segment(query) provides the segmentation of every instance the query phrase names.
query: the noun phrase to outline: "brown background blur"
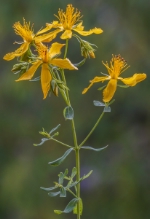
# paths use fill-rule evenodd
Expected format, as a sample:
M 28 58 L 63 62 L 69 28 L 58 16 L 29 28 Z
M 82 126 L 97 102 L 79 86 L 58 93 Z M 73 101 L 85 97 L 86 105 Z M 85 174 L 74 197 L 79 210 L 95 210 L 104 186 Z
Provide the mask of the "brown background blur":
M 55 19 L 53 14 L 57 14 L 58 8 L 65 9 L 67 4 L 71 3 L 80 10 L 83 15 L 85 30 L 100 26 L 105 32 L 100 35 L 93 35 L 83 38 L 97 45 L 96 59 L 90 59 L 77 71 L 66 71 L 66 76 L 70 90 L 71 101 L 75 112 L 75 121 L 79 143 L 83 140 L 99 116 L 102 109 L 93 105 L 93 100 L 102 100 L 101 91 L 97 91 L 98 85 L 93 86 L 86 95 L 81 95 L 82 90 L 88 85 L 88 81 L 106 70 L 101 61 L 109 61 L 112 54 L 121 54 L 131 67 L 123 73 L 123 77 L 131 76 L 135 73 L 147 73 L 147 79 L 135 87 L 126 89 L 118 88 L 115 97 L 115 101 L 112 107 L 112 112 L 105 115 L 101 123 L 85 145 L 96 147 L 101 147 L 109 144 L 108 148 L 101 152 L 81 151 L 81 174 L 88 173 L 92 168 L 93 172 L 92 176 L 81 183 L 81 194 L 84 204 L 83 218 L 90 219 L 150 219 L 150 117 L 150 103 L 149 99 L 150 87 L 150 81 L 149 77 L 150 71 L 150 0 L 126 0 L 122 1 L 116 0 L 35 0 L 0 0 L 0 108 L 0 218 L 7 219 L 42 219 L 59 218 L 63 219 L 76 218 L 76 216 L 71 214 L 58 216 L 53 213 L 54 208 L 62 211 L 71 198 L 69 194 L 67 198 L 49 197 L 46 192 L 40 190 L 40 186 L 49 187 L 53 186 L 53 182 L 57 180 L 57 174 L 68 166 L 70 172 L 74 164 L 74 157 L 73 152 L 60 167 L 51 167 L 47 163 L 61 156 L 66 149 L 62 146 L 49 142 L 40 147 L 34 147 L 33 143 L 41 142 L 39 132 L 43 127 L 48 131 L 61 123 L 59 139 L 72 145 L 72 140 L 69 121 L 65 121 L 62 114 L 65 105 L 61 97 L 57 98 L 52 95 L 44 100 L 39 82 L 15 82 L 16 76 L 10 71 L 15 61 L 6 62 L 2 58 L 5 54 L 15 50 L 16 46 L 12 42 L 22 39 L 15 35 L 12 25 L 17 21 L 22 22 L 22 17 L 34 24 L 34 30 L 38 31 L 47 22 L 51 22 Z M 73 63 L 79 62 L 81 58 L 76 39 L 71 39 L 68 56 Z

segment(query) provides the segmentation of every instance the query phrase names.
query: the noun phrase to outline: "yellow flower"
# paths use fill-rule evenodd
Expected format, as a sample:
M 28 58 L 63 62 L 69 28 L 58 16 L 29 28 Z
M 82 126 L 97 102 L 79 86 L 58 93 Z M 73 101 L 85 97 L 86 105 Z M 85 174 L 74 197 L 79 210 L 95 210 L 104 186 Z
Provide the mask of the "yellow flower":
M 46 40 L 46 42 L 50 42 L 52 39 L 56 37 L 56 32 L 55 35 L 53 34 L 46 35 L 48 34 L 40 35 L 47 31 L 51 29 L 52 28 L 54 24 L 53 23 L 39 31 L 35 34 L 34 35 L 33 28 L 32 29 L 33 25 L 30 27 L 30 23 L 31 22 L 27 23 L 24 18 L 23 21 L 23 25 L 20 24 L 20 22 L 16 22 L 13 26 L 14 29 L 16 34 L 22 37 L 23 41 L 22 43 L 21 41 L 21 45 L 18 49 L 13 52 L 6 54 L 3 58 L 8 61 L 14 59 L 15 57 L 19 57 L 23 55 L 29 49 L 29 45 L 33 42 L 36 44 L 43 42 Z M 18 44 L 20 44 L 19 42 Z
M 46 98 L 48 93 L 50 89 L 50 84 L 52 79 L 52 75 L 51 70 L 49 66 L 50 65 L 56 66 L 62 69 L 77 70 L 77 68 L 71 63 L 69 59 L 65 58 L 65 59 L 58 58 L 54 58 L 60 53 L 61 48 L 66 44 L 53 43 L 49 50 L 45 45 L 41 44 L 38 45 L 37 48 L 39 56 L 37 59 L 28 70 L 29 71 L 25 72 L 18 80 L 15 81 L 28 80 L 30 80 L 34 75 L 39 66 L 41 65 L 42 68 L 41 73 L 41 85 L 44 96 L 44 100 Z
M 112 58 L 110 62 L 110 66 L 107 61 L 106 63 L 102 62 L 105 67 L 107 68 L 109 75 L 107 76 L 100 77 L 96 77 L 92 80 L 90 81 L 90 85 L 86 88 L 83 90 L 82 94 L 86 93 L 91 86 L 95 83 L 99 82 L 103 82 L 107 80 L 109 81 L 106 87 L 103 92 L 103 101 L 105 102 L 109 102 L 113 97 L 115 93 L 117 86 L 117 80 L 118 80 L 122 81 L 125 85 L 130 86 L 134 86 L 138 83 L 142 81 L 147 77 L 145 73 L 141 73 L 139 74 L 135 73 L 132 77 L 124 78 L 120 77 L 120 76 L 122 73 L 124 71 L 129 67 L 126 62 L 120 55 L 115 55 L 117 56 L 112 56 Z
M 58 13 L 58 17 L 57 15 L 54 15 L 58 18 L 59 22 L 58 21 L 54 21 L 55 25 L 53 25 L 53 28 L 56 28 L 60 30 L 58 31 L 63 31 L 65 32 L 61 35 L 61 39 L 68 39 L 72 37 L 72 31 L 74 31 L 80 34 L 81 35 L 85 36 L 90 35 L 94 33 L 95 34 L 99 34 L 103 32 L 103 30 L 99 28 L 95 28 L 88 31 L 84 31 L 84 26 L 82 26 L 82 22 L 81 20 L 82 16 L 80 14 L 80 10 L 79 12 L 77 8 L 75 11 L 75 8 L 70 4 L 68 4 L 66 10 L 66 12 L 63 12 L 63 10 L 59 9 Z M 52 24 L 47 24 L 47 26 L 51 25 Z M 55 34 L 55 31 L 54 32 Z

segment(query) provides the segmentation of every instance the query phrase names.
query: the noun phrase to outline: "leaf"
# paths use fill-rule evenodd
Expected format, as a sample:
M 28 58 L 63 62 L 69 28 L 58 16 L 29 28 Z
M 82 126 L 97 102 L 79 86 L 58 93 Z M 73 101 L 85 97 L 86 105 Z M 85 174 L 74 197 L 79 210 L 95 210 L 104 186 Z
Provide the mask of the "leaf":
M 81 181 L 87 178 L 92 174 L 93 170 L 91 170 L 88 174 L 84 175 L 80 180 Z
M 73 167 L 71 175 L 71 178 L 75 178 L 73 177 L 77 174 L 77 170 L 76 167 Z
M 63 156 L 54 161 L 47 163 L 53 166 L 57 166 L 61 164 L 70 153 L 73 149 L 74 148 L 71 148 L 69 149 L 65 152 Z
M 47 194 L 51 197 L 54 197 L 60 194 L 60 191 L 56 192 L 50 192 Z
M 83 209 L 83 203 L 81 197 L 79 200 L 79 209 L 80 215 L 82 215 Z M 77 214 L 77 203 L 75 207 L 73 210 L 73 214 Z
M 38 144 L 32 144 L 35 146 L 40 146 L 45 143 L 45 141 L 51 140 L 47 138 L 42 138 L 40 143 Z
M 47 188 L 41 187 L 39 188 L 46 191 L 51 191 L 57 188 L 56 186 L 54 187 Z
M 105 106 L 105 103 L 98 101 L 94 100 L 93 103 L 95 106 Z
M 111 112 L 111 107 L 109 106 L 105 106 L 104 108 L 104 112 Z
M 39 81 L 41 77 L 40 76 L 33 79 L 32 79 L 28 81 L 34 82 Z
M 66 197 L 66 191 L 63 186 L 60 190 L 60 197 Z
M 59 177 L 59 181 L 58 181 L 61 186 L 63 184 L 64 174 L 62 172 L 60 172 Z
M 50 134 L 59 128 L 60 124 L 58 125 L 49 132 L 49 134 Z
M 128 88 L 130 86 L 126 85 L 121 85 L 117 84 L 118 87 L 124 88 Z
M 71 120 L 74 118 L 74 111 L 72 107 L 71 106 L 67 106 L 63 111 L 63 114 L 66 120 L 68 119 Z
M 108 147 L 108 144 L 107 146 L 100 148 L 95 148 L 88 146 L 83 146 L 80 148 L 91 150 L 93 150 L 98 152 Z
M 97 89 L 100 90 L 101 90 L 107 86 L 105 85 L 99 88 Z
M 79 67 L 80 67 L 85 63 L 86 59 L 83 59 L 81 62 L 74 64 L 74 66 Z
M 78 198 L 75 198 L 71 200 L 68 204 L 64 210 L 65 211 L 58 210 L 54 210 L 54 211 L 56 214 L 69 213 L 73 210 L 79 200 Z

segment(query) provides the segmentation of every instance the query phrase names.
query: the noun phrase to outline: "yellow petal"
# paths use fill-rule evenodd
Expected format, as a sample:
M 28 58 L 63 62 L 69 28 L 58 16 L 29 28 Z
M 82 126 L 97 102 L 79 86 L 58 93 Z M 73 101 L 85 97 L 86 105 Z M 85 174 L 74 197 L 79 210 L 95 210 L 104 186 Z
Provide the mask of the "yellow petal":
M 82 94 L 85 94 L 94 83 L 100 82 L 104 82 L 105 80 L 109 80 L 109 77 L 107 76 L 103 76 L 105 77 L 96 77 L 92 80 L 90 80 L 90 85 L 82 91 Z
M 142 81 L 147 77 L 145 73 L 140 73 L 142 74 L 135 74 L 131 77 L 128 78 L 124 78 L 124 79 L 120 77 L 117 79 L 119 79 L 125 84 L 129 86 L 134 86 L 138 83 Z
M 57 55 L 61 53 L 61 48 L 66 44 L 62 44 L 55 42 L 57 43 L 53 43 L 50 48 L 49 50 L 49 54 L 50 58 L 52 58 Z
M 43 63 L 42 65 L 41 78 L 41 82 L 42 90 L 44 95 L 43 99 L 44 99 L 46 98 L 48 93 L 50 89 L 50 83 L 52 79 L 52 77 L 50 73 L 50 70 L 47 63 Z
M 28 49 L 30 43 L 28 42 L 26 42 L 22 44 L 18 49 L 13 52 L 6 54 L 3 58 L 3 59 L 8 61 L 14 59 L 16 57 L 18 57 L 24 54 Z
M 61 36 L 60 38 L 63 39 L 70 39 L 72 36 L 72 31 L 70 30 L 65 30 L 65 31 Z
M 109 102 L 113 97 L 116 90 L 117 84 L 117 80 L 115 79 L 111 79 L 108 83 L 107 87 L 104 89 L 103 94 L 103 101 L 105 102 Z
M 56 30 L 55 30 L 46 34 L 45 34 L 38 36 L 37 35 L 34 39 L 36 44 L 37 43 L 38 45 L 38 43 L 43 42 L 49 42 L 53 40 L 57 35 L 58 33 L 62 31 L 63 30 L 58 29 Z
M 47 23 L 45 28 L 42 29 L 35 34 L 38 35 L 42 34 L 46 32 L 54 27 L 55 27 L 56 24 L 58 24 L 58 21 L 54 21 L 51 23 Z
M 23 74 L 17 81 L 16 79 L 17 82 L 23 80 L 30 80 L 33 76 L 35 72 L 40 65 L 41 63 L 42 65 L 42 61 L 38 61 L 36 62 L 30 67 L 28 71 Z
M 104 31 L 100 28 L 95 28 L 88 31 L 79 30 L 78 28 L 74 28 L 73 30 L 77 32 L 81 35 L 86 36 L 90 35 L 94 33 L 95 34 L 100 34 Z
M 57 59 L 53 59 L 50 61 L 50 65 L 51 64 L 55 66 L 59 67 L 63 69 L 76 70 L 78 70 L 78 68 L 73 65 L 70 61 L 70 60 L 66 58 L 67 59 L 62 59 L 58 58 L 60 59 L 55 58 Z

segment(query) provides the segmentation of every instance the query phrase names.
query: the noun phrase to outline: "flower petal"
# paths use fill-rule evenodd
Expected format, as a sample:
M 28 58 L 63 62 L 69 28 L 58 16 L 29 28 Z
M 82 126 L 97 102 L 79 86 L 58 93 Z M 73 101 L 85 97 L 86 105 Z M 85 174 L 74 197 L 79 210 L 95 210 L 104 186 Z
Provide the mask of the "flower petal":
M 58 21 L 54 21 L 51 23 L 47 23 L 45 28 L 42 29 L 37 32 L 36 35 L 38 35 L 42 34 L 46 32 L 54 27 L 55 27 L 56 24 L 58 24 Z
M 74 28 L 73 30 L 77 32 L 81 35 L 86 36 L 90 35 L 94 33 L 95 34 L 100 34 L 104 31 L 100 28 L 95 28 L 88 31 L 79 30 L 78 28 Z
M 41 63 L 42 65 L 42 61 L 38 61 L 36 62 L 30 67 L 28 71 L 23 74 L 20 78 L 16 80 L 17 82 L 23 80 L 30 80 L 33 76 L 35 72 L 40 65 Z
M 41 82 L 42 90 L 44 95 L 43 99 L 44 99 L 46 98 L 48 93 L 50 89 L 50 83 L 52 79 L 52 77 L 50 71 L 50 70 L 47 63 L 43 63 L 42 65 L 41 78 Z
M 132 76 L 133 77 L 123 78 L 119 77 L 118 79 L 119 79 L 125 84 L 129 86 L 134 86 L 138 83 L 142 81 L 147 77 L 145 73 L 137 74 L 137 73 Z
M 2 58 L 5 60 L 9 61 L 15 58 L 16 57 L 18 57 L 24 54 L 28 49 L 30 43 L 28 42 L 26 42 L 22 44 L 18 49 L 13 52 L 7 54 Z
M 72 31 L 70 30 L 65 30 L 65 31 L 61 36 L 60 38 L 63 39 L 70 39 L 72 36 Z
M 66 44 L 62 44 L 55 42 L 57 43 L 53 43 L 50 48 L 49 50 L 49 54 L 50 58 L 52 58 L 57 55 L 61 53 L 60 49 L 61 51 L 61 48 Z
M 67 59 L 62 59 L 58 58 L 60 59 L 55 58 L 57 59 L 53 59 L 50 61 L 50 65 L 51 64 L 55 66 L 59 67 L 63 69 L 76 70 L 78 70 L 78 68 L 73 65 L 70 61 L 70 60 L 66 58 Z
M 90 85 L 82 91 L 82 94 L 85 94 L 94 83 L 100 82 L 104 82 L 105 80 L 109 80 L 109 77 L 107 76 L 103 76 L 105 77 L 96 77 L 92 80 L 90 80 Z
M 44 42 L 49 42 L 53 40 L 57 35 L 58 33 L 62 31 L 63 30 L 58 29 L 56 30 L 55 30 L 46 34 L 45 34 L 38 36 L 37 36 L 34 38 L 35 42 L 35 43 Z
M 108 83 L 107 87 L 104 89 L 103 94 L 103 101 L 105 102 L 109 102 L 113 97 L 117 87 L 117 80 L 115 79 L 111 79 Z

